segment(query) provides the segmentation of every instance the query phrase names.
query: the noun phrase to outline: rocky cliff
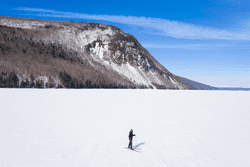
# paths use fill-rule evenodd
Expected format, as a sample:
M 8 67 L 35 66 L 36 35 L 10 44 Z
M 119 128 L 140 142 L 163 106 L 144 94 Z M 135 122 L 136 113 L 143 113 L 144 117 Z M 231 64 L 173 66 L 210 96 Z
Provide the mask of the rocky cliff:
M 96 23 L 72 22 L 52 21 L 4 17 L 0 17 L 0 72 L 6 74 L 5 79 L 8 77 L 8 73 L 16 73 L 19 80 L 19 85 L 24 84 L 31 86 L 38 82 L 47 87 L 94 87 L 141 88 L 183 89 L 197 89 L 197 84 L 194 86 L 191 81 L 173 74 L 166 69 L 150 55 L 146 49 L 131 35 L 125 33 L 119 29 L 113 26 Z M 204 89 L 210 89 L 211 87 L 204 85 Z

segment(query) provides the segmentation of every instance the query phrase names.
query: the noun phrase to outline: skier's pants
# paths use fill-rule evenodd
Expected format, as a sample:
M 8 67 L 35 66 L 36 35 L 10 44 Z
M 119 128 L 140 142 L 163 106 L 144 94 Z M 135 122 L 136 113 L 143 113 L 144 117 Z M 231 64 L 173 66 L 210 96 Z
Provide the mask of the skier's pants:
M 132 139 L 129 139 L 129 143 L 128 148 L 131 148 L 132 150 Z

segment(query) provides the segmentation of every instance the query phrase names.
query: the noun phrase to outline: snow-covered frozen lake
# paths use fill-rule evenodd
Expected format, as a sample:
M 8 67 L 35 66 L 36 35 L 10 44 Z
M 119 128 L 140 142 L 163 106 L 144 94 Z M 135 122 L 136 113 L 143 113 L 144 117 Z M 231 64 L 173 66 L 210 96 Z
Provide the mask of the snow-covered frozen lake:
M 110 166 L 121 167 L 125 166 L 146 167 L 158 166 L 175 167 L 250 167 L 250 92 L 240 91 L 234 92 L 230 91 L 181 91 L 157 90 L 41 90 L 0 89 L 0 167 L 91 167 Z M 128 144 L 128 134 L 132 127 L 135 134 L 134 145 L 145 142 L 140 148 L 139 152 L 132 151 L 125 148 Z

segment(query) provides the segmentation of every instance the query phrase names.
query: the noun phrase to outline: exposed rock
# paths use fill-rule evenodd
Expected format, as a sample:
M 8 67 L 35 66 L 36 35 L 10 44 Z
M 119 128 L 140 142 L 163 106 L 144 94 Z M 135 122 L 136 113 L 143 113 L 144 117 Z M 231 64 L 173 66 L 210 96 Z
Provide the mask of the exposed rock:
M 195 89 L 191 84 L 187 84 L 183 78 L 176 76 L 171 73 L 155 60 L 139 42 L 131 35 L 125 33 L 113 26 L 96 23 L 68 22 L 56 21 L 50 21 L 18 18 L 4 17 L 0 17 L 0 49 L 1 61 L 5 62 L 9 65 L 7 70 L 6 65 L 0 65 L 0 68 L 7 71 L 15 70 L 20 78 L 20 82 L 28 78 L 31 73 L 38 79 L 43 81 L 44 86 L 49 82 L 49 78 L 53 80 L 54 85 L 65 87 L 64 84 L 71 85 L 78 85 L 82 83 L 86 85 L 96 85 L 93 87 L 108 87 L 108 85 L 113 85 L 113 87 L 134 88 L 150 88 L 173 89 Z M 72 84 L 62 81 L 59 76 L 59 72 L 66 72 L 72 80 Z

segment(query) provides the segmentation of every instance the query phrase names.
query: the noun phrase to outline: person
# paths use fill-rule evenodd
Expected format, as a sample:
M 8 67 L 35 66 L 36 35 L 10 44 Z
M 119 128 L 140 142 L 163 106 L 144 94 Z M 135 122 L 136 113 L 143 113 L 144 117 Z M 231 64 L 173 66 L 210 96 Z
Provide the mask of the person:
M 129 133 L 129 137 L 128 135 L 129 139 L 129 143 L 128 148 L 129 148 L 133 149 L 132 144 L 133 136 L 137 136 L 134 134 L 133 133 L 133 129 L 131 129 Z

